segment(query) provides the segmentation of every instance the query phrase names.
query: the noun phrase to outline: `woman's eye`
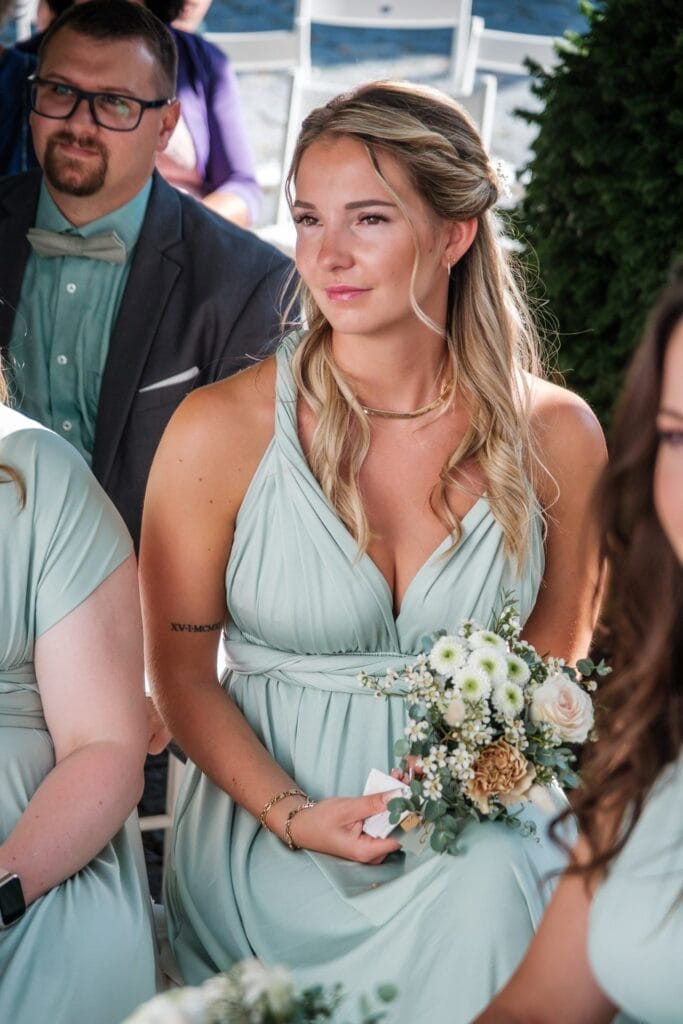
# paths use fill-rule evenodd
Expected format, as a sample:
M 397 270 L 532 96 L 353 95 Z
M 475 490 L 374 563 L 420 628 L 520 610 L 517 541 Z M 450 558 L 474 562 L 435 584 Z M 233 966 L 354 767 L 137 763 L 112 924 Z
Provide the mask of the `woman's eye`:
M 374 225 L 379 223 L 386 222 L 386 218 L 379 214 L 365 214 L 360 219 L 361 223 L 370 225 Z
M 666 430 L 660 429 L 658 432 L 659 443 L 670 445 L 674 447 L 683 446 L 683 430 Z
M 309 214 L 293 214 L 293 220 L 296 226 L 297 225 L 309 226 L 317 223 L 316 218 Z

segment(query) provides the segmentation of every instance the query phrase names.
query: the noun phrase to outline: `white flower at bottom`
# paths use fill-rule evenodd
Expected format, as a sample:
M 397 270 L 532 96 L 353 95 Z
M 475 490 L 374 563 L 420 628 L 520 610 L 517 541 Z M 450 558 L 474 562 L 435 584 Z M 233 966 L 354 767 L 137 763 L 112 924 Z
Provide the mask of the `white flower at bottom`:
M 291 1005 L 293 996 L 293 985 L 291 977 L 287 969 L 281 966 L 267 967 L 256 959 L 243 961 L 240 968 L 240 979 L 244 993 L 244 1003 L 251 1007 L 264 998 L 274 1013 L 282 1013 Z
M 422 720 L 424 721 L 412 721 L 410 725 L 406 726 L 404 732 L 407 738 L 412 742 L 420 742 L 425 739 L 429 730 L 429 722 Z
M 442 636 L 434 645 L 429 655 L 430 668 L 444 676 L 452 676 L 457 669 L 464 663 L 466 656 L 466 651 L 462 643 L 455 636 Z
M 425 799 L 437 800 L 442 796 L 443 790 L 442 782 L 437 778 L 423 780 L 423 795 Z
M 493 692 L 492 700 L 494 705 L 503 716 L 507 718 L 515 718 L 521 713 L 524 707 L 524 697 L 523 692 L 520 686 L 513 682 L 506 682 L 496 687 Z
M 464 700 L 473 703 L 488 697 L 491 690 L 491 680 L 489 676 L 483 669 L 468 664 L 458 671 L 454 681 L 461 693 Z

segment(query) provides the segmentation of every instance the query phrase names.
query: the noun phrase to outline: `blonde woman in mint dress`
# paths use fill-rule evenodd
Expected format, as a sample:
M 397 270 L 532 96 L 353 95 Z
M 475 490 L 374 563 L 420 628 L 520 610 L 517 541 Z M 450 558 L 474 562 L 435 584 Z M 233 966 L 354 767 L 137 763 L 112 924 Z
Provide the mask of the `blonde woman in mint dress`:
M 679 1024 L 683 1018 L 683 628 L 683 268 L 659 300 L 632 366 L 615 422 L 611 462 L 599 490 L 604 548 L 608 557 L 610 589 L 605 626 L 614 669 L 600 699 L 603 713 L 598 742 L 591 748 L 576 808 L 582 835 L 574 853 L 576 872 L 563 878 L 525 961 L 505 991 L 478 1020 L 480 1024 Z
M 0 403 L 0 861 L 0 906 L 6 927 L 0 930 L 0 1022 L 10 1024 L 118 1024 L 139 1002 L 155 993 L 155 966 L 148 897 L 143 891 L 136 865 L 137 852 L 122 827 L 140 795 L 146 742 L 146 726 L 136 568 L 130 540 L 120 518 L 79 455 L 67 442 Z M 17 884 L 23 889 L 26 911 L 8 901 L 10 890 L 16 895 Z
M 191 759 L 179 800 L 165 894 L 171 943 L 186 981 L 193 984 L 249 954 L 290 965 L 300 983 L 342 981 L 352 995 L 393 980 L 401 990 L 391 1016 L 398 1022 L 440 1019 L 459 1024 L 480 1010 L 516 967 L 543 911 L 545 873 L 564 863 L 552 843 L 528 841 L 492 822 L 469 828 L 464 856 L 403 855 L 393 839 L 373 839 L 361 832 L 363 819 L 385 806 L 382 797 L 360 797 L 370 768 L 390 769 L 406 723 L 400 702 L 378 701 L 358 683 L 358 672 L 400 666 L 418 654 L 422 634 L 472 616 L 487 621 L 505 589 L 515 590 L 530 641 L 569 659 L 585 652 L 591 632 L 597 555 L 587 516 L 587 491 L 604 459 L 603 437 L 582 401 L 538 377 L 531 329 L 499 247 L 494 220 L 497 182 L 475 129 L 457 104 L 433 90 L 377 82 L 316 111 L 305 121 L 293 163 L 292 198 L 307 329 L 286 338 L 275 358 L 188 398 L 168 428 L 151 474 L 144 519 L 141 565 L 152 682 L 166 722 Z M 217 638 L 224 624 L 226 671 L 219 685 L 215 673 Z M 545 817 L 529 807 L 542 835 Z

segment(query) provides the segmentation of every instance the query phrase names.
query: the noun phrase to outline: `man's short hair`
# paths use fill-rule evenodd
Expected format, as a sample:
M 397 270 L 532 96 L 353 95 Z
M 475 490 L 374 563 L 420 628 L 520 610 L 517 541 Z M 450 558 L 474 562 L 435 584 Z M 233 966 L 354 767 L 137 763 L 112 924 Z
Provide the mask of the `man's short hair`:
M 159 19 L 142 5 L 124 0 L 92 0 L 88 2 L 71 6 L 51 24 L 45 33 L 38 52 L 38 74 L 53 37 L 63 29 L 67 28 L 88 38 L 102 41 L 141 40 L 154 59 L 157 67 L 157 83 L 162 92 L 158 99 L 175 97 L 177 73 L 177 50 L 171 33 Z

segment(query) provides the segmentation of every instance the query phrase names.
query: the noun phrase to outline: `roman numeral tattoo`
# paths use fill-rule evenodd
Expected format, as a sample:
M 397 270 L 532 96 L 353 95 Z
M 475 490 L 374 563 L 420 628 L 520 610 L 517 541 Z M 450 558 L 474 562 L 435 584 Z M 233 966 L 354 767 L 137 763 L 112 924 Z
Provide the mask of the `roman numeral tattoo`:
M 171 630 L 177 632 L 200 633 L 211 632 L 220 630 L 222 628 L 223 622 L 219 621 L 212 624 L 191 624 L 171 622 Z

